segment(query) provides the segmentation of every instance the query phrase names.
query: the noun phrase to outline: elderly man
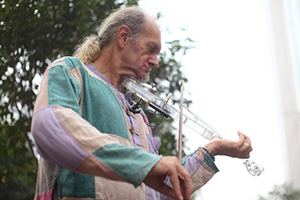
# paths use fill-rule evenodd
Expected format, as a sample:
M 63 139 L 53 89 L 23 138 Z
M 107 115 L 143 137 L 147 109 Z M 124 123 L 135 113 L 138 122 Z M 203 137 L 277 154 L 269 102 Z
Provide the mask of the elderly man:
M 192 192 L 204 185 L 218 170 L 214 163 L 214 155 L 227 155 L 232 157 L 247 158 L 252 149 L 250 139 L 240 132 L 238 141 L 216 140 L 208 144 L 204 148 L 200 147 L 182 160 L 181 166 L 176 157 L 165 157 L 157 155 L 160 141 L 152 137 L 151 129 L 145 123 L 146 117 L 142 112 L 137 114 L 131 113 L 128 107 L 131 98 L 122 94 L 118 89 L 126 77 L 133 77 L 142 81 L 147 81 L 151 67 L 158 67 L 157 57 L 161 48 L 161 36 L 160 31 L 155 21 L 138 7 L 129 7 L 120 9 L 111 14 L 102 24 L 98 35 L 87 37 L 77 48 L 73 57 L 65 57 L 55 61 L 49 66 L 45 72 L 35 106 L 32 124 L 32 131 L 40 157 L 38 176 L 35 199 L 139 199 L 189 199 Z

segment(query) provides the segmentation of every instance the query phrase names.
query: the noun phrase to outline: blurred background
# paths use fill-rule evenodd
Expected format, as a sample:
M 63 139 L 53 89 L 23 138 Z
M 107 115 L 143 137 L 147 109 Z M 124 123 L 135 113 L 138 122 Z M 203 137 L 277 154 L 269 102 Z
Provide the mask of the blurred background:
M 257 199 L 258 194 L 264 196 L 276 185 L 288 183 L 293 183 L 294 187 L 300 189 L 300 114 L 299 110 L 300 80 L 300 0 L 219 0 L 207 1 L 203 0 L 171 1 L 141 0 L 140 5 L 153 14 L 160 12 L 161 16 L 159 22 L 162 32 L 162 40 L 168 40 L 172 38 L 183 39 L 189 36 L 194 42 L 194 48 L 188 51 L 186 56 L 181 57 L 183 65 L 183 72 L 189 80 L 188 84 L 185 88 L 187 94 L 193 102 L 191 106 L 193 112 L 220 132 L 225 138 L 237 139 L 236 131 L 240 130 L 250 136 L 254 150 L 251 155 L 252 160 L 264 166 L 266 172 L 258 177 L 251 177 L 246 171 L 241 160 L 222 157 L 216 157 L 216 163 L 220 171 L 211 181 L 198 192 L 198 196 L 205 200 L 214 199 L 248 200 Z M 186 135 L 189 147 L 193 149 L 206 140 L 186 130 L 182 132 Z M 280 188 L 274 189 L 280 194 Z
M 180 79 L 185 79 L 185 102 L 193 112 L 221 133 L 224 138 L 238 140 L 237 131 L 240 130 L 251 138 L 253 149 L 250 159 L 264 166 L 265 172 L 256 178 L 248 174 L 242 160 L 220 156 L 216 156 L 216 164 L 220 172 L 194 195 L 193 199 L 267 200 L 265 199 L 296 200 L 300 199 L 300 113 L 299 108 L 300 88 L 300 0 L 187 0 L 183 1 L 175 0 L 59 0 L 55 1 L 41 0 L 0 0 L 0 185 L 0 199 L 33 199 L 38 162 L 38 156 L 30 130 L 34 103 L 43 72 L 49 63 L 59 57 L 72 55 L 74 48 L 83 37 L 95 33 L 102 20 L 114 9 L 124 6 L 139 5 L 157 18 L 162 34 L 162 50 L 159 56 L 160 68 L 152 70 L 151 82 L 162 85 L 165 93 L 170 91 L 174 93 L 172 104 L 177 105 Z M 161 155 L 177 155 L 177 133 L 178 123 L 166 120 L 152 131 L 162 140 Z M 209 142 L 201 136 L 191 132 L 184 126 L 184 153 L 188 153 Z M 149 116 L 151 123 L 156 124 L 160 119 Z

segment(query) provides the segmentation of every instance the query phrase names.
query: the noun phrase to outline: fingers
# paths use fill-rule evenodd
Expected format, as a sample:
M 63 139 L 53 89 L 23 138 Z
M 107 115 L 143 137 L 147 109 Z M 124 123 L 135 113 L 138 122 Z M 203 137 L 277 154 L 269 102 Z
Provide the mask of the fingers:
M 239 131 L 238 132 L 239 137 L 238 144 L 240 146 L 242 146 L 244 143 L 246 139 L 245 140 L 245 135 L 243 134 Z
M 181 191 L 181 187 L 179 178 L 176 172 L 172 172 L 172 174 L 170 176 L 170 180 L 171 182 L 175 193 L 178 198 L 178 199 L 183 200 L 183 197 Z
M 240 147 L 240 158 L 248 158 L 250 157 L 250 153 L 252 150 L 251 141 L 249 137 L 239 131 L 238 132 L 239 138 L 240 138 L 238 142 L 241 146 Z
M 161 193 L 166 195 L 174 199 L 177 199 L 178 197 L 178 196 L 175 192 L 173 188 L 164 183 L 163 182 L 163 186 L 162 184 L 159 188 L 153 188 L 155 189 Z
M 184 190 L 183 192 L 184 198 L 188 200 L 188 198 L 189 200 L 192 192 L 191 181 L 190 175 L 187 173 L 189 175 L 187 175 L 188 177 L 184 179 L 180 182 L 183 182 Z
M 184 195 L 184 199 L 190 199 L 191 193 L 192 193 L 191 180 L 190 174 L 187 172 L 185 168 L 184 168 L 180 165 L 178 166 L 180 167 L 179 174 L 180 187 L 183 197 Z
M 191 188 L 191 179 L 189 174 L 179 163 L 177 157 L 162 157 L 157 164 L 153 167 L 144 180 L 147 185 L 160 192 L 175 199 L 190 199 L 192 189 Z M 172 187 L 168 186 L 165 182 L 165 177 L 169 176 Z
M 190 198 L 192 190 L 191 185 L 191 179 L 189 174 L 180 164 L 176 163 L 175 166 L 174 171 L 171 172 L 173 173 L 168 176 L 170 176 L 170 180 L 172 184 L 174 191 L 178 199 L 191 199 Z M 184 195 L 184 198 L 183 197 Z
M 239 138 L 242 138 L 243 137 L 245 142 L 251 144 L 251 141 L 249 137 L 241 132 L 242 131 L 238 131 Z

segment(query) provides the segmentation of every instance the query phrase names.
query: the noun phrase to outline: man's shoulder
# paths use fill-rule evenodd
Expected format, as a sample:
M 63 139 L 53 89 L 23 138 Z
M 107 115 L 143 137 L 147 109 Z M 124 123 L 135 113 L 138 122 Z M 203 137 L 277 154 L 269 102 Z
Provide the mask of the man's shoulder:
M 72 76 L 80 83 L 82 82 L 82 75 L 86 73 L 86 67 L 78 58 L 69 56 L 65 56 L 67 57 L 62 57 L 55 60 L 47 67 L 46 71 L 47 71 L 51 70 L 52 74 L 56 76 L 59 76 L 63 74 L 68 74 Z
M 72 70 L 79 67 L 80 68 L 82 68 L 84 65 L 78 58 L 69 56 L 65 56 L 67 57 L 63 57 L 58 59 L 54 61 L 53 62 L 52 64 L 60 63 L 63 62 L 64 63 Z

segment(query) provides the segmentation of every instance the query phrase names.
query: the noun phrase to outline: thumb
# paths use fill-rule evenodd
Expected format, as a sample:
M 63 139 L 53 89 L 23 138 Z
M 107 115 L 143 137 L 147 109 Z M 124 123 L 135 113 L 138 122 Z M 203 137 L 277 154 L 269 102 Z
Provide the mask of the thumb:
M 238 142 L 239 144 L 243 144 L 245 142 L 245 138 L 244 134 L 242 134 L 239 130 L 238 132 L 239 138 Z

